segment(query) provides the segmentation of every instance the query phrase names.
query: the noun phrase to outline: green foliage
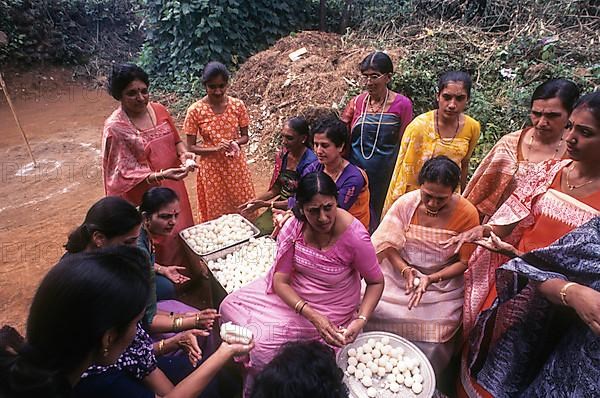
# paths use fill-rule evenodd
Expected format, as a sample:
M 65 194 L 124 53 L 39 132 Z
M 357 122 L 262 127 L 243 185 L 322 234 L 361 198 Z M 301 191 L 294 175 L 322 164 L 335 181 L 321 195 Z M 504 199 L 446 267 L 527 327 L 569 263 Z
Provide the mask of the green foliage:
M 124 42 L 128 46 L 137 47 L 132 43 L 139 42 L 139 33 L 137 29 L 139 21 L 136 13 L 139 8 L 137 0 L 48 0 L 42 1 L 20 0 L 0 0 L 0 30 L 8 35 L 8 45 L 0 47 L 0 63 L 8 63 L 33 65 L 45 62 L 59 64 L 78 64 L 87 63 L 91 56 L 104 49 L 113 50 Z
M 474 83 L 467 113 L 481 123 L 482 133 L 471 162 L 471 172 L 502 135 L 521 128 L 528 123 L 528 114 L 530 97 L 536 86 L 550 78 L 564 77 L 575 81 L 584 93 L 600 85 L 600 65 L 575 53 L 571 43 L 552 37 L 525 35 L 518 36 L 496 46 L 489 45 L 488 36 L 472 31 L 463 31 L 458 27 L 453 31 L 435 32 L 426 29 L 428 35 L 421 41 L 407 48 L 409 54 L 398 63 L 393 81 L 393 88 L 403 93 L 412 99 L 416 115 L 434 109 L 438 77 L 448 70 L 464 70 L 472 74 Z
M 141 55 L 141 62 L 152 76 L 161 76 L 156 85 L 181 93 L 186 92 L 191 95 L 199 95 L 201 87 L 198 83 L 198 79 L 205 64 L 213 59 L 235 67 L 250 55 L 272 44 L 279 38 L 305 25 L 307 14 L 306 9 L 312 2 L 291 0 L 260 0 L 256 1 L 228 0 L 144 0 L 148 33 Z

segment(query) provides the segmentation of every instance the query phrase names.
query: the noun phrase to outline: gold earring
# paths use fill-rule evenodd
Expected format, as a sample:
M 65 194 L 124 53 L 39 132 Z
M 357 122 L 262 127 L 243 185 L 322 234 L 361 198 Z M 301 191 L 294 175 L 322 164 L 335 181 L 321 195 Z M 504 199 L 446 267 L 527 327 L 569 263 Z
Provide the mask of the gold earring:
M 104 347 L 103 352 L 103 356 L 106 357 L 108 356 L 108 351 L 109 351 L 108 347 Z

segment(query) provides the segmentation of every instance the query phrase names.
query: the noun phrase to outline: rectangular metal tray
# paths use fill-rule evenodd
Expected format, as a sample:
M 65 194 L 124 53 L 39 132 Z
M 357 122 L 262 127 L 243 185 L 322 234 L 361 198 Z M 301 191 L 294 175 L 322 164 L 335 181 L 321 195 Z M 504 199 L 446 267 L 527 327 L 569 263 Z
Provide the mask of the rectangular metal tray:
M 207 262 L 223 256 L 235 251 L 236 247 L 248 241 L 252 237 L 258 237 L 261 231 L 248 220 L 242 216 L 237 214 L 233 215 L 237 217 L 244 223 L 248 225 L 252 228 L 253 234 L 252 236 L 228 245 L 210 252 L 202 253 L 195 251 L 188 241 L 183 235 L 183 232 L 195 228 L 199 225 L 203 225 L 214 224 L 217 219 L 198 224 L 180 231 L 179 234 L 186 247 L 190 252 L 190 253 L 200 257 L 203 261 Z

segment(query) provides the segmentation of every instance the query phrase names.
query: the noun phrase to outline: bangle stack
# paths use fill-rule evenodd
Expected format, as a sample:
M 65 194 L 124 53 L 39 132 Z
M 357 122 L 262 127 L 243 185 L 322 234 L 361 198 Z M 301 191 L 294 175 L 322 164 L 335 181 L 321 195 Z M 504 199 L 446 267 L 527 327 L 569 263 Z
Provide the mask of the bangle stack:
M 302 313 L 303 308 L 306 306 L 307 302 L 301 299 L 295 304 L 294 308 L 295 312 L 301 315 Z
M 153 184 L 152 180 L 154 180 L 154 183 L 160 183 L 160 181 L 162 181 L 166 179 L 163 175 L 163 169 L 161 169 L 159 173 L 152 173 L 147 176 L 145 180 L 145 181 L 148 185 L 152 185 Z
M 562 287 L 559 294 L 560 294 L 561 301 L 563 305 L 567 306 L 569 305 L 567 299 L 566 301 L 567 290 L 572 286 L 577 284 L 574 282 L 568 282 Z

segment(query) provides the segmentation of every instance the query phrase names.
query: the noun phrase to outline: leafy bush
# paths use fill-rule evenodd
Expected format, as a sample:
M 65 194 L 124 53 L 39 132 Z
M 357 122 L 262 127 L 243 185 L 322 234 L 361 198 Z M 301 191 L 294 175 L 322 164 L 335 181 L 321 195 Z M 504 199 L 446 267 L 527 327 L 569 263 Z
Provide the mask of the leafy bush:
M 201 86 L 198 77 L 207 61 L 216 60 L 234 67 L 250 55 L 266 47 L 279 38 L 305 25 L 313 2 L 290 0 L 260 0 L 256 1 L 230 0 L 182 0 L 178 1 L 144 0 L 148 29 L 147 39 L 144 44 L 141 56 L 142 63 L 151 75 L 159 77 L 156 82 L 159 87 L 165 87 L 183 94 L 188 93 L 199 94 Z
M 0 63 L 32 65 L 43 63 L 66 64 L 83 64 L 89 62 L 91 57 L 102 52 L 113 53 L 119 48 L 125 51 L 139 46 L 141 36 L 138 30 L 139 18 L 136 13 L 139 8 L 138 0 L 49 0 L 41 1 L 19 0 L 0 0 L 0 30 L 8 35 L 8 45 L 0 47 Z

